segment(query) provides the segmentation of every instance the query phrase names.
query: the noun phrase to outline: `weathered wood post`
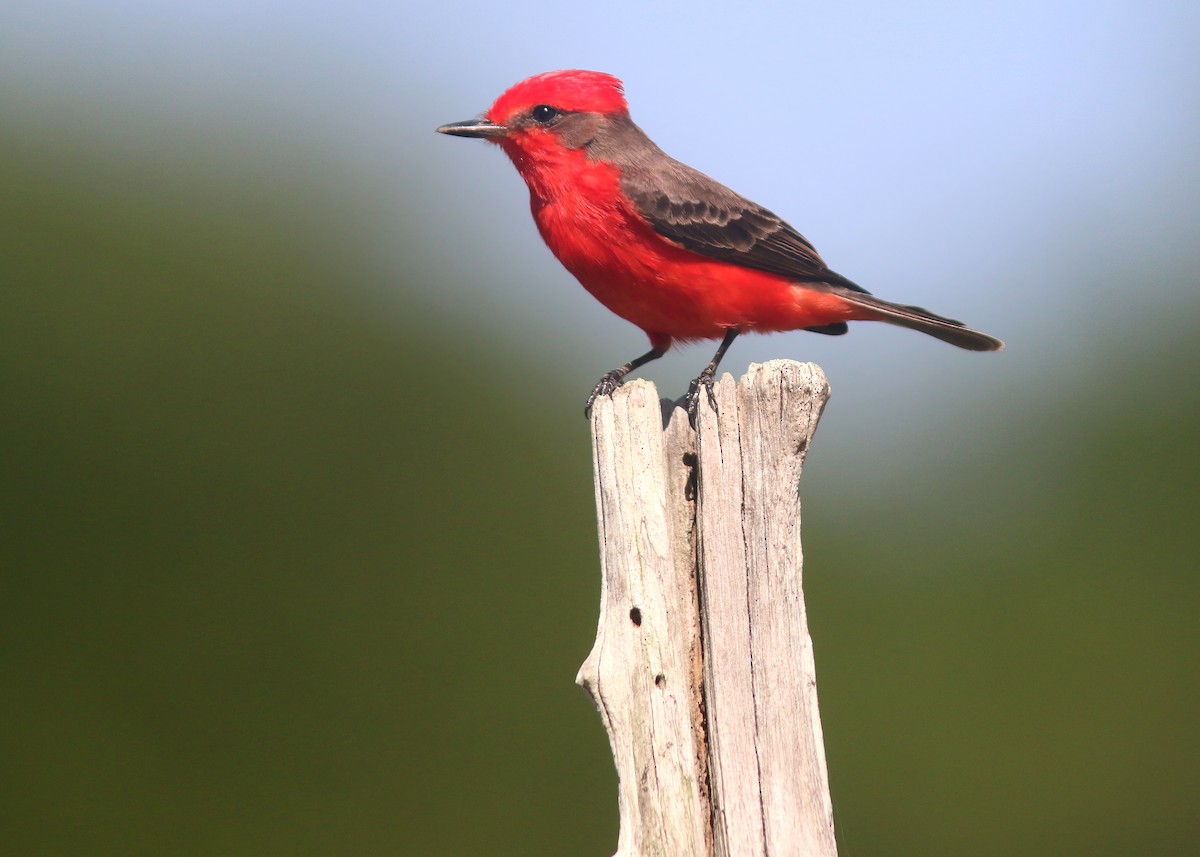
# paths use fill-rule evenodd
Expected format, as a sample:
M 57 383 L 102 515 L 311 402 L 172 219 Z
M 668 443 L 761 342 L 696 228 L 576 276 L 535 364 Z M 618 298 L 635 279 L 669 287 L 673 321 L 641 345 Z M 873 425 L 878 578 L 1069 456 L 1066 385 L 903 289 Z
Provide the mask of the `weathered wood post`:
M 825 376 L 816 365 L 774 361 L 754 366 L 737 383 L 726 374 L 716 386 L 717 413 L 704 400 L 696 432 L 679 409 L 663 429 L 664 406 L 651 383 L 634 381 L 594 404 L 592 427 L 602 578 L 600 618 L 596 641 L 576 680 L 591 694 L 609 736 L 619 779 L 620 832 L 616 857 L 792 857 L 834 857 L 836 850 L 812 650 L 802 592 L 798 480 L 804 458 L 829 392 Z

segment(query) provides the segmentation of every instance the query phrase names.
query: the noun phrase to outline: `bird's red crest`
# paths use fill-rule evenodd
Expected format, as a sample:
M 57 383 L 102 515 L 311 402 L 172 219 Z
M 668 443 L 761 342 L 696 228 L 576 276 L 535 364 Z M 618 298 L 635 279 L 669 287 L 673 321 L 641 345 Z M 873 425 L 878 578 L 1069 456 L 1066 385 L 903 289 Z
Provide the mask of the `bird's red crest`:
M 623 113 L 628 110 L 621 81 L 614 76 L 600 72 L 581 70 L 564 70 L 538 74 L 512 86 L 496 100 L 486 113 L 486 117 L 493 122 L 504 123 L 517 113 L 542 104 L 573 112 Z

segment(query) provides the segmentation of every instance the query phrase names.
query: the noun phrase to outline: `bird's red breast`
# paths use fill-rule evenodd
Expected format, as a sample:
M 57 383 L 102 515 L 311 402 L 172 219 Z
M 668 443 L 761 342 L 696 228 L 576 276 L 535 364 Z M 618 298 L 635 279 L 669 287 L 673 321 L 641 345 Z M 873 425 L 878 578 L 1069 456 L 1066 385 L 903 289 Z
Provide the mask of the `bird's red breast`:
M 680 339 L 720 338 L 728 327 L 765 331 L 790 330 L 866 317 L 864 313 L 833 294 L 806 288 L 781 276 L 700 255 L 660 236 L 621 192 L 619 166 L 590 159 L 580 150 L 557 151 L 548 176 L 538 167 L 530 168 L 531 209 L 541 236 L 560 262 L 607 308 L 651 334 Z

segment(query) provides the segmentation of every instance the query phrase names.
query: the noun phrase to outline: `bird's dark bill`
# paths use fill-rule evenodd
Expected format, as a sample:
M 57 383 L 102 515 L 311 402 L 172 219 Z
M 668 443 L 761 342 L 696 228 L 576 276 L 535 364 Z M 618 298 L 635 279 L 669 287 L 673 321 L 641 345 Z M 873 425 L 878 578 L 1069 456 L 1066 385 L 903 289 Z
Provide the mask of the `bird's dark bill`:
M 436 128 L 436 132 L 451 135 L 476 138 L 491 138 L 503 136 L 508 130 L 505 126 L 497 124 L 485 119 L 475 119 L 451 123 Z

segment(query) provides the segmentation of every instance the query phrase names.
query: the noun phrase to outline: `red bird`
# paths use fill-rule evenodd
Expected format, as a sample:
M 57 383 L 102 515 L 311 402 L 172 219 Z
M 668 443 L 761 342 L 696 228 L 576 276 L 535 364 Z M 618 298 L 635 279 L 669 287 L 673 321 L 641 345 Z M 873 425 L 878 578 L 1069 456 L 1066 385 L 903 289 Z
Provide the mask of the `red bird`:
M 687 406 L 694 420 L 702 387 L 712 402 L 712 383 L 721 358 L 740 332 L 806 330 L 833 335 L 846 334 L 848 321 L 881 321 L 917 330 L 970 351 L 1000 350 L 1002 341 L 920 308 L 885 302 L 829 268 L 808 241 L 781 218 L 694 169 L 669 157 L 631 120 L 621 81 L 610 75 L 581 69 L 543 73 L 522 81 L 503 93 L 481 118 L 439 126 L 440 133 L 487 139 L 502 146 L 530 189 L 532 213 L 541 236 L 559 261 L 607 308 L 641 328 L 649 337 L 652 350 L 603 375 L 587 400 L 587 411 L 598 396 L 611 394 L 631 371 L 664 355 L 675 340 L 723 339 L 710 363 L 688 389 Z

